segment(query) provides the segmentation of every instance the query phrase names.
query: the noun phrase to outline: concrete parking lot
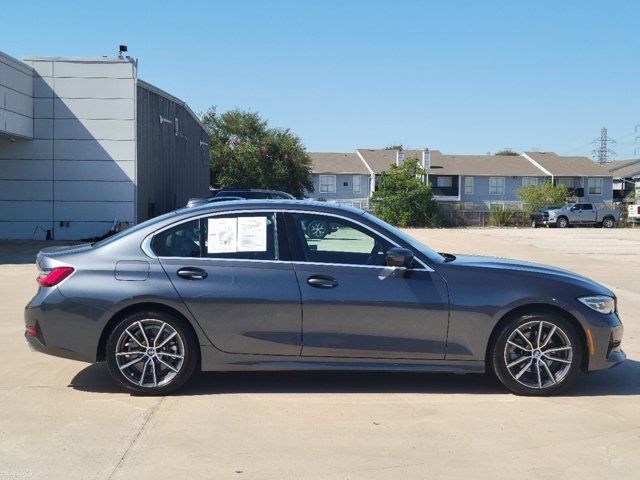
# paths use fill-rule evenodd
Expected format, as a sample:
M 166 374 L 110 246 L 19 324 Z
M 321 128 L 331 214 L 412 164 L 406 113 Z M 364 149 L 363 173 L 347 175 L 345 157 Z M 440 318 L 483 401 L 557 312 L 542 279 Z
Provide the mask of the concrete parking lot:
M 116 389 L 103 365 L 89 365 L 29 352 L 23 341 L 22 309 L 36 290 L 34 254 L 42 244 L 7 242 L 0 244 L 0 479 L 40 478 L 45 479 L 235 478 L 265 479 L 500 478 L 638 478 L 640 460 L 640 229 L 569 229 L 458 229 L 450 230 L 414 230 L 409 233 L 439 251 L 480 254 L 524 259 L 574 270 L 610 287 L 619 295 L 619 309 L 626 328 L 623 346 L 629 357 L 625 364 L 612 370 L 578 378 L 573 387 L 561 396 L 549 398 L 515 397 L 485 376 L 352 373 L 264 373 L 202 374 L 176 395 L 162 398 L 133 397 Z

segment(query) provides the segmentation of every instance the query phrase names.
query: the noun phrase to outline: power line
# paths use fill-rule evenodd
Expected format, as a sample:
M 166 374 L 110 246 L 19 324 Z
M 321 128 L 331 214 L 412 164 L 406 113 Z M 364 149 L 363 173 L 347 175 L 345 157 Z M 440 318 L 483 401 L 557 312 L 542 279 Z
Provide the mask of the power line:
M 606 165 L 610 161 L 610 157 L 616 155 L 614 151 L 609 148 L 609 145 L 616 144 L 616 141 L 608 137 L 607 132 L 607 127 L 602 127 L 600 137 L 593 140 L 592 144 L 596 145 L 592 153 L 598 164 L 602 165 Z

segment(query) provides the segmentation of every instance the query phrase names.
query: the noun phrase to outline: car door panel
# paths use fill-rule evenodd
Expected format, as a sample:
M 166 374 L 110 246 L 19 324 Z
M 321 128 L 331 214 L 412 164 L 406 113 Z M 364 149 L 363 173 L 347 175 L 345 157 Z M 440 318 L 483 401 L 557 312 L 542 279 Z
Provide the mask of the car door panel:
M 419 263 L 415 263 L 415 269 L 404 270 L 385 266 L 387 249 L 395 245 L 384 235 L 352 219 L 297 212 L 285 215 L 285 219 L 294 258 L 294 265 L 302 297 L 303 311 L 303 356 L 427 359 L 443 359 L 445 353 L 449 308 L 447 286 L 440 275 Z M 322 238 L 310 236 L 304 227 L 315 221 L 329 223 L 335 227 Z
M 177 291 L 214 346 L 228 353 L 241 353 L 283 355 L 299 355 L 301 347 L 301 306 L 298 285 L 291 262 L 263 262 L 205 259 L 194 260 L 160 259 L 163 266 Z M 207 272 L 206 278 L 199 280 L 183 279 L 177 272 L 194 266 Z
M 422 270 L 407 271 L 404 275 L 397 269 L 389 267 L 370 267 L 304 264 L 296 263 L 295 268 L 302 295 L 303 309 L 303 356 L 321 356 L 379 358 L 444 359 L 449 310 L 447 286 L 436 272 Z M 334 279 L 337 285 L 327 288 L 318 288 L 309 284 L 309 278 L 323 277 Z
M 220 350 L 230 353 L 284 355 L 299 355 L 301 348 L 301 332 L 302 314 L 299 287 L 293 266 L 288 256 L 284 226 L 276 228 L 275 214 L 271 212 L 254 211 L 218 215 L 213 217 L 194 220 L 167 230 L 154 236 L 154 251 L 159 252 L 159 260 L 176 290 L 211 342 Z M 231 221 L 243 216 L 266 216 L 266 246 L 253 251 L 236 250 L 227 248 L 220 250 L 223 233 L 226 241 L 232 242 L 238 234 L 230 234 L 216 219 L 226 218 Z M 207 246 L 209 225 L 213 228 L 222 228 L 213 236 L 214 246 L 209 250 Z M 280 214 L 278 224 L 283 222 Z

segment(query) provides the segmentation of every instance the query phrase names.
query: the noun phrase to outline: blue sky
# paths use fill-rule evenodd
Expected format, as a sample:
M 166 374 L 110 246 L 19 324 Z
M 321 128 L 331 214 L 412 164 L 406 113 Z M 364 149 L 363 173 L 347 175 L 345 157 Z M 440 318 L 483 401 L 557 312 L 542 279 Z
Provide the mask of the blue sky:
M 640 124 L 640 1 L 596 1 L 316 1 L 104 2 L 28 2 L 5 2 L 2 7 L 3 27 L 0 31 L 0 50 L 19 58 L 30 55 L 85 56 L 115 55 L 118 43 L 128 43 L 130 55 L 138 58 L 140 77 L 186 100 L 196 112 L 215 104 L 222 111 L 236 107 L 258 111 L 273 125 L 291 128 L 311 151 L 343 151 L 401 143 L 406 147 L 438 149 L 450 153 L 487 153 L 503 148 L 552 150 L 562 154 L 591 155 L 591 142 L 605 125 L 616 141 L 617 160 L 633 156 L 636 124 Z

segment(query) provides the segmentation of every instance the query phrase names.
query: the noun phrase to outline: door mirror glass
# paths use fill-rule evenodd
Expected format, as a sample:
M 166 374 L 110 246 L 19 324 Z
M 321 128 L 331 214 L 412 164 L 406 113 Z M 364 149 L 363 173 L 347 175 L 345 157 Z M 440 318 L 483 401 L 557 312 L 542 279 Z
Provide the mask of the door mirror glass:
M 395 247 L 388 250 L 386 256 L 386 262 L 387 266 L 398 267 L 411 268 L 414 263 L 414 256 L 412 251 L 404 248 Z

